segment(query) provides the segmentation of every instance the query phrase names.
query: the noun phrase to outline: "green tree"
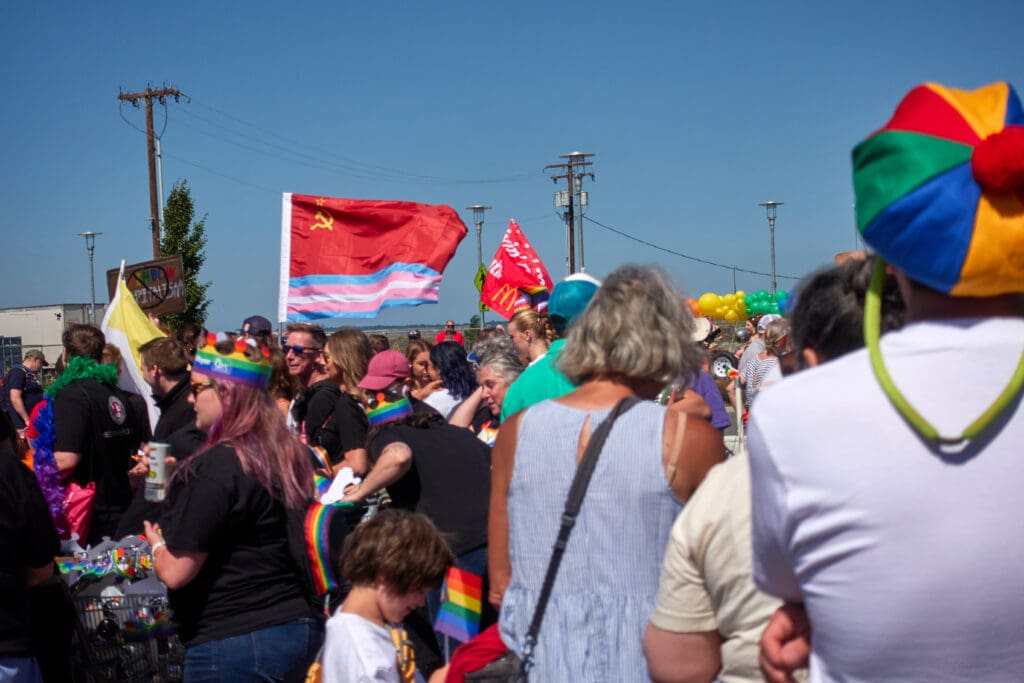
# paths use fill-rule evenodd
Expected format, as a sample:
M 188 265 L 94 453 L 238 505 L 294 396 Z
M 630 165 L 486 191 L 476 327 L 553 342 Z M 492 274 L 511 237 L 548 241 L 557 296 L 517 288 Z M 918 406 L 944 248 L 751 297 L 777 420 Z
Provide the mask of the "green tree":
M 213 302 L 205 296 L 211 282 L 200 282 L 199 272 L 206 259 L 204 251 L 207 240 L 205 228 L 206 215 L 197 221 L 193 220 L 195 215 L 194 206 L 186 178 L 175 184 L 169 195 L 165 206 L 163 235 L 161 243 L 161 256 L 173 256 L 181 253 L 184 271 L 186 310 L 180 314 L 171 314 L 164 316 L 164 320 L 171 329 L 176 330 L 187 321 L 203 325 L 207 316 L 207 308 Z

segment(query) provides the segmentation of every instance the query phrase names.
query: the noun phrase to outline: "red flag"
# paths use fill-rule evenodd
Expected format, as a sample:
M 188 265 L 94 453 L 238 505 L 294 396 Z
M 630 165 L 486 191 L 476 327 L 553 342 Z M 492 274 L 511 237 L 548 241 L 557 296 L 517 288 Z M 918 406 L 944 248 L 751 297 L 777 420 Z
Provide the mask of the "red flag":
M 515 221 L 510 219 L 509 226 L 497 251 L 489 267 L 481 293 L 481 301 L 502 317 L 510 319 L 515 310 L 516 301 L 524 294 L 534 297 L 551 290 L 550 277 L 539 257 Z
M 284 193 L 283 198 L 279 321 L 307 321 L 337 317 L 374 317 L 382 307 L 436 303 L 442 272 L 468 230 L 452 207 L 399 201 L 346 199 Z

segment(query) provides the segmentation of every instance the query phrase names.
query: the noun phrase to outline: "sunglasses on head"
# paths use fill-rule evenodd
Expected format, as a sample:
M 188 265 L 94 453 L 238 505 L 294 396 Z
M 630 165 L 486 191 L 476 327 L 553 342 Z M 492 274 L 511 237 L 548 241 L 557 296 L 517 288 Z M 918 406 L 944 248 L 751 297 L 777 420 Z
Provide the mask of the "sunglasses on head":
M 212 388 L 214 384 L 212 380 L 208 380 L 203 382 L 190 381 L 191 390 L 193 397 L 197 397 L 202 391 L 208 388 Z
M 304 347 L 300 345 L 282 345 L 282 349 L 286 355 L 291 352 L 295 355 L 302 355 L 306 351 L 319 351 L 321 347 Z

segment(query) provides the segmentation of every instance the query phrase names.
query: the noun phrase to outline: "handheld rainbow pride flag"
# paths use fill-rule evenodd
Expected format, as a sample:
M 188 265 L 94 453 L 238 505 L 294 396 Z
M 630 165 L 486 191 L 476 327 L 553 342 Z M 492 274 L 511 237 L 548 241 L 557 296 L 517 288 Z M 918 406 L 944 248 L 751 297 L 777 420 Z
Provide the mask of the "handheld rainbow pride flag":
M 392 402 L 387 402 L 385 394 L 381 393 L 377 395 L 376 400 L 373 405 L 367 408 L 367 415 L 370 426 L 373 427 L 400 419 L 412 413 L 412 407 L 410 401 L 405 397 Z
M 434 627 L 435 631 L 442 633 L 458 641 L 467 642 L 479 633 L 482 608 L 482 578 L 474 574 L 454 567 L 450 567 L 442 587 L 442 601 Z

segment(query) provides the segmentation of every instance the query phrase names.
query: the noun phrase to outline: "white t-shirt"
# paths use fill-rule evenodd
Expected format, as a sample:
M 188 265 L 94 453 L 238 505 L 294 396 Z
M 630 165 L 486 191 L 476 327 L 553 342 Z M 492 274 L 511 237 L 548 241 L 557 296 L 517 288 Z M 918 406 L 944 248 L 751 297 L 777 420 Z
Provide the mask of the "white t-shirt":
M 447 389 L 442 389 L 432 393 L 425 398 L 423 402 L 431 406 L 436 410 L 447 420 L 455 409 L 461 402 Z
M 1024 409 L 1019 397 L 984 435 L 957 453 L 928 447 L 891 406 L 871 371 L 866 351 L 859 351 L 782 381 L 760 398 L 750 427 L 754 576 L 759 588 L 789 601 L 804 602 L 812 625 L 811 681 L 1011 681 L 1024 677 L 1024 538 L 1021 519 L 1024 502 Z M 1003 318 L 916 323 L 882 338 L 882 354 L 896 385 L 912 405 L 944 435 L 958 434 L 989 407 L 1008 382 L 1024 346 L 1024 319 Z
M 374 683 L 378 682 L 399 683 L 396 651 L 389 630 L 362 617 L 351 613 L 344 613 L 339 610 L 327 621 L 323 659 L 323 683 Z M 416 681 L 422 683 L 423 679 L 417 670 Z
M 745 453 L 740 453 L 710 470 L 673 525 L 659 584 L 657 599 L 651 622 L 662 630 L 679 633 L 718 631 L 724 639 L 721 649 L 722 668 L 717 677 L 723 683 L 764 681 L 758 663 L 758 642 L 765 625 L 781 601 L 756 590 L 752 578 L 749 463 Z

